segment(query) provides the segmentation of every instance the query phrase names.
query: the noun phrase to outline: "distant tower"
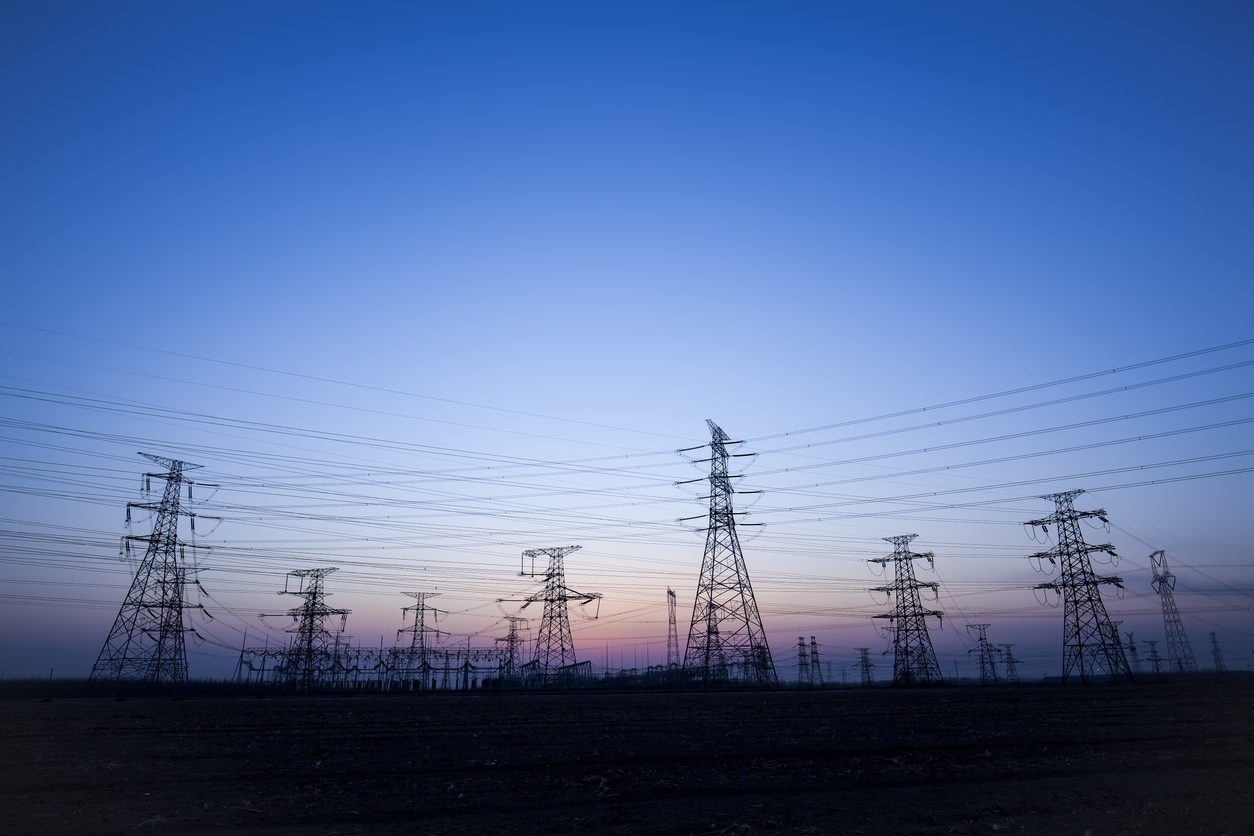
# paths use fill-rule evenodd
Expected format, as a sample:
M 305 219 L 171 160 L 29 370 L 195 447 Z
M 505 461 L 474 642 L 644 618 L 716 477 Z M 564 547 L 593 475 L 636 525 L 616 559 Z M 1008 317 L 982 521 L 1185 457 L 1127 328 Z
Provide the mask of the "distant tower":
M 811 684 L 822 688 L 824 684 L 824 679 L 821 666 L 817 641 L 815 636 L 810 636 L 810 654 Z
M 1150 646 L 1149 660 L 1152 667 L 1152 673 L 1160 676 L 1163 672 L 1163 667 L 1162 665 L 1163 659 L 1156 649 L 1158 641 L 1154 640 L 1144 642 Z
M 1108 544 L 1090 546 L 1085 542 L 1079 523 L 1084 518 L 1096 518 L 1106 522 L 1105 510 L 1075 511 L 1073 501 L 1084 491 L 1075 490 L 1041 497 L 1055 503 L 1055 512 L 1048 517 L 1031 521 L 1027 525 L 1039 527 L 1048 535 L 1050 525 L 1054 526 L 1056 543 L 1054 548 L 1029 556 L 1061 565 L 1059 579 L 1039 585 L 1035 588 L 1058 591 L 1064 601 L 1064 654 L 1062 676 L 1064 683 L 1074 671 L 1084 683 L 1100 671 L 1115 680 L 1132 680 L 1132 673 L 1124 654 L 1117 630 L 1108 615 L 1100 591 L 1100 585 L 1112 584 L 1122 587 L 1121 578 L 1097 576 L 1093 570 L 1090 555 L 1101 550 L 1115 556 L 1114 547 Z
M 186 547 L 177 537 L 178 516 L 193 516 L 180 508 L 181 486 L 186 483 L 190 494 L 192 484 L 183 473 L 202 466 L 162 457 L 140 453 L 145 458 L 166 468 L 166 473 L 144 473 L 145 485 L 150 485 L 153 478 L 165 480 L 161 502 L 127 503 L 127 521 L 129 525 L 132 507 L 150 510 L 156 513 L 152 534 L 145 536 L 127 536 L 128 552 L 131 542 L 143 542 L 147 544 L 131 585 L 90 674 L 90 680 L 136 680 L 146 682 L 186 682 L 188 674 L 183 611 L 190 607 L 184 602 L 188 571 L 180 562 L 179 555 Z
M 894 554 L 888 557 L 873 559 L 867 562 L 894 566 L 894 585 L 874 589 L 895 598 L 894 608 L 890 613 L 873 616 L 889 620 L 893 636 L 894 666 L 894 685 L 905 686 L 943 683 L 941 670 L 932 646 L 925 621 L 926 616 L 943 617 L 943 612 L 923 609 L 919 590 L 926 588 L 938 593 L 937 582 L 921 582 L 915 578 L 913 561 L 923 558 L 934 564 L 934 555 L 930 553 L 912 553 L 908 544 L 918 536 L 911 534 L 884 538 L 894 545 Z
M 442 632 L 434 626 L 440 612 L 425 603 L 430 599 L 436 597 L 441 593 L 417 592 L 404 592 L 403 595 L 413 598 L 416 604 L 403 608 L 402 613 L 414 612 L 414 625 L 398 629 L 397 636 L 407 632 L 412 634 L 411 643 L 404 655 L 406 662 L 405 678 L 411 681 L 418 680 L 423 688 L 430 687 L 430 646 L 426 636 L 431 635 L 437 639 Z M 432 615 L 432 625 L 428 625 L 426 616 L 429 611 Z
M 990 624 L 974 624 L 967 626 L 968 631 L 974 628 L 978 633 L 978 643 L 977 647 L 967 652 L 979 652 L 981 684 L 998 684 L 995 659 L 996 648 L 987 640 L 986 631 Z
M 1137 648 L 1134 642 L 1134 632 L 1128 631 L 1126 634 L 1128 641 L 1127 649 L 1131 660 L 1131 667 L 1134 672 L 1138 674 L 1143 672 Z
M 684 670 L 695 684 L 710 685 L 728 681 L 776 688 L 778 681 L 738 538 L 732 500 L 733 490 L 728 472 L 728 444 L 734 443 L 718 425 L 707 420 L 711 433 L 710 451 L 710 500 L 705 551 L 684 661 Z
M 1167 643 L 1167 654 L 1172 670 L 1178 673 L 1196 673 L 1198 668 L 1174 600 L 1175 576 L 1169 571 L 1165 551 L 1159 549 L 1150 555 L 1153 578 L 1152 585 L 1160 597 Z
M 1009 684 L 1018 684 L 1020 680 L 1017 668 L 1020 661 L 1014 658 L 1011 650 L 1013 643 L 1003 643 L 999 645 L 1003 650 L 1004 654 L 1004 661 L 1006 672 L 1006 682 Z
M 529 550 L 523 553 L 524 560 L 531 559 L 531 570 L 524 568 L 520 575 L 531 576 L 542 574 L 545 584 L 541 591 L 525 599 L 524 608 L 533 602 L 544 601 L 544 610 L 536 642 L 532 668 L 546 685 L 559 670 L 576 663 L 567 605 L 570 600 L 586 603 L 602 598 L 600 593 L 579 593 L 566 586 L 564 575 L 564 557 L 581 547 L 572 546 Z M 537 557 L 548 559 L 548 568 L 542 573 L 535 572 L 534 562 Z
M 671 669 L 679 668 L 680 663 L 680 655 L 677 630 L 676 605 L 676 595 L 672 589 L 668 587 L 667 591 L 668 611 L 668 633 L 667 656 L 667 666 Z
M 1213 631 L 1209 633 L 1211 641 L 1211 647 L 1215 671 L 1217 673 L 1222 673 L 1227 671 L 1223 656 L 1217 638 L 1216 632 Z
M 520 677 L 520 666 L 523 648 L 523 643 L 519 627 L 522 624 L 527 623 L 527 619 L 515 616 L 506 616 L 508 623 L 508 632 L 505 637 L 493 639 L 498 643 L 505 643 L 505 655 L 501 665 L 501 675 L 503 679 L 512 684 L 517 682 Z
M 809 650 L 803 637 L 798 637 L 797 654 L 798 652 L 798 683 L 800 687 L 807 687 L 811 684 L 810 677 L 810 669 Z
M 334 567 L 289 571 L 281 595 L 293 595 L 304 599 L 302 604 L 288 611 L 296 623 L 286 631 L 296 635 L 285 659 L 284 672 L 288 685 L 298 691 L 307 692 L 314 691 L 328 684 L 333 677 L 338 641 L 326 624 L 328 617 L 337 616 L 341 618 L 340 633 L 344 629 L 349 610 L 331 608 L 326 605 L 323 578 L 339 569 Z M 289 587 L 292 578 L 298 581 L 296 590 Z
M 872 671 L 875 666 L 869 655 L 869 647 L 857 648 L 860 655 L 859 660 L 859 664 L 862 686 L 870 686 L 874 684 L 874 680 Z

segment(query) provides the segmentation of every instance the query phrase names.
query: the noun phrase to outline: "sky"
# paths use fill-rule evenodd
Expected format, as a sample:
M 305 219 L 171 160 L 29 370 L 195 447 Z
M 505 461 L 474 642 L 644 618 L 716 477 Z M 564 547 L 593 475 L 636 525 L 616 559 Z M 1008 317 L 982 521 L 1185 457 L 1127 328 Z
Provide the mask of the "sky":
M 1245 524 L 1254 482 L 1253 344 L 1254 12 L 1242 3 L 594 3 L 12 3 L 0 9 L 0 675 L 87 674 L 135 570 L 118 548 L 128 502 L 143 502 L 141 451 L 197 463 L 200 558 L 189 654 L 193 676 L 228 675 L 243 643 L 285 641 L 285 572 L 336 565 L 328 584 L 356 643 L 394 643 L 407 591 L 437 591 L 445 642 L 490 646 L 536 581 L 517 574 L 522 550 L 579 543 L 566 565 L 570 585 L 605 597 L 574 625 L 578 656 L 616 668 L 664 661 L 667 586 L 677 590 L 685 635 L 701 563 L 703 494 L 693 453 L 712 418 L 738 442 L 739 467 L 745 556 L 778 668 L 792 676 L 796 636 L 815 636 L 835 672 L 869 646 L 886 676 L 889 643 L 870 616 L 887 610 L 869 559 L 889 553 L 888 536 L 916 532 L 915 550 L 933 552 L 943 624 L 932 635 L 945 672 L 977 673 L 967 623 L 988 623 L 992 642 L 1013 642 L 1025 677 L 1059 672 L 1062 612 L 1036 597 L 1035 543 L 1021 523 L 1050 513 L 1042 494 L 1084 487 L 1078 507 L 1106 509 L 1112 526 L 1087 535 L 1117 548 L 1125 591 L 1108 606 L 1138 642 L 1164 638 L 1147 555 L 1166 548 L 1187 633 L 1204 668 L 1214 630 L 1231 668 L 1254 663 L 1254 558 Z M 152 522 L 136 511 L 131 534 Z

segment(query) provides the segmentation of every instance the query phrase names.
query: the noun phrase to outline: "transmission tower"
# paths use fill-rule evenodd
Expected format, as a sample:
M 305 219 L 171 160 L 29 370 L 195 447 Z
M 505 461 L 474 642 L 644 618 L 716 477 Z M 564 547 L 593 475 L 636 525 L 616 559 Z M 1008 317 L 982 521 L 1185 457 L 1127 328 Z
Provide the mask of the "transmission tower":
M 1011 649 L 1014 643 L 1003 643 L 998 645 L 1003 649 L 1005 669 L 1006 669 L 1005 676 L 1007 684 L 1018 684 L 1020 680 L 1017 668 L 1021 661 L 1014 658 Z
M 344 630 L 349 610 L 331 608 L 326 604 L 323 578 L 339 569 L 332 567 L 291 571 L 285 579 L 285 588 L 279 595 L 292 595 L 303 599 L 302 604 L 288 611 L 295 623 L 286 632 L 295 634 L 284 663 L 284 674 L 289 687 L 302 692 L 315 691 L 329 684 L 335 675 L 338 663 L 338 633 Z M 340 629 L 335 635 L 327 626 L 327 620 L 333 616 L 341 617 Z M 295 589 L 290 588 L 294 578 L 297 582 Z
M 1134 632 L 1128 631 L 1126 634 L 1128 642 L 1127 647 L 1131 662 L 1131 667 L 1135 674 L 1139 674 L 1143 672 L 1142 667 L 1137 648 L 1134 642 Z
M 677 629 L 676 608 L 677 600 L 674 592 L 669 586 L 667 590 L 668 617 L 667 667 L 674 670 L 680 666 L 680 654 Z
M 901 686 L 939 684 L 943 682 L 941 670 L 931 643 L 925 620 L 930 615 L 942 620 L 943 612 L 923 609 L 920 590 L 926 588 L 938 596 L 938 583 L 917 581 L 912 561 L 925 558 L 934 566 L 934 555 L 930 553 L 913 553 L 908 546 L 918 535 L 911 534 L 883 538 L 894 545 L 894 555 L 867 561 L 887 567 L 890 562 L 894 567 L 894 581 L 892 585 L 873 589 L 885 593 L 896 602 L 891 613 L 873 616 L 878 619 L 888 619 L 893 636 L 894 668 L 893 684 Z
M 501 674 L 504 679 L 511 683 L 517 682 L 521 674 L 520 666 L 523 648 L 523 642 L 519 627 L 527 623 L 527 619 L 515 616 L 506 616 L 509 625 L 507 635 L 493 640 L 498 643 L 505 643 L 505 657 L 501 664 Z
M 709 485 L 710 489 L 706 545 L 684 661 L 684 669 L 694 683 L 704 685 L 732 682 L 771 687 L 778 687 L 778 680 L 738 538 L 732 500 L 733 490 L 728 472 L 728 444 L 734 444 L 719 426 L 707 420 L 711 432 Z
M 995 654 L 999 651 L 987 640 L 986 631 L 990 624 L 976 624 L 967 626 L 968 631 L 974 628 L 978 633 L 978 646 L 967 653 L 980 652 L 980 674 L 981 684 L 998 684 L 998 680 L 995 663 Z
M 1198 668 L 1174 600 L 1175 577 L 1168 568 L 1165 551 L 1159 549 L 1150 555 L 1153 578 L 1152 586 L 1160 595 L 1167 645 L 1167 654 L 1172 670 L 1178 673 L 1196 673 Z
M 1218 642 L 1216 632 L 1211 631 L 1209 634 L 1211 641 L 1211 648 L 1215 671 L 1217 673 L 1221 673 L 1226 672 L 1227 668 Z
M 1158 641 L 1154 640 L 1145 641 L 1150 647 L 1149 660 L 1151 663 L 1153 674 L 1158 675 L 1163 674 L 1162 663 L 1163 659 L 1156 649 Z
M 90 674 L 90 680 L 136 680 L 144 682 L 185 682 L 189 676 L 184 634 L 190 630 L 184 625 L 183 610 L 190 608 L 185 599 L 188 570 L 181 560 L 187 546 L 177 538 L 179 515 L 195 517 L 180 506 L 182 484 L 187 484 L 189 497 L 192 483 L 183 473 L 202 466 L 140 452 L 145 458 L 166 468 L 166 472 L 143 474 L 145 486 L 150 489 L 152 478 L 165 480 L 161 502 L 128 502 L 126 517 L 129 525 L 133 508 L 151 510 L 156 514 L 152 534 L 145 536 L 126 536 L 127 551 L 133 541 L 146 543 L 145 553 L 136 570 L 134 578 Z
M 403 592 L 402 594 L 415 599 L 415 604 L 402 608 L 403 617 L 410 612 L 414 612 L 414 623 L 397 631 L 398 638 L 404 633 L 411 633 L 410 647 L 405 651 L 406 667 L 406 679 L 420 682 L 423 689 L 430 687 L 430 645 L 426 639 L 430 635 L 437 640 L 444 633 L 434 626 L 441 611 L 426 605 L 429 599 L 438 597 L 440 593 L 420 592 Z M 432 625 L 427 625 L 427 612 L 432 614 Z
M 582 548 L 576 545 L 572 546 L 528 550 L 523 553 L 524 564 L 520 574 L 524 576 L 542 576 L 545 580 L 543 589 L 524 600 L 523 608 L 536 601 L 543 601 L 544 608 L 531 666 L 543 685 L 552 682 L 560 669 L 574 665 L 576 661 L 567 603 L 572 600 L 584 604 L 601 599 L 601 593 L 579 593 L 566 586 L 564 574 L 564 557 Z M 547 558 L 548 564 L 544 572 L 536 572 L 535 558 Z M 527 570 L 525 562 L 531 559 L 531 567 Z
M 811 680 L 810 684 L 813 686 L 823 687 L 824 683 L 824 679 L 821 666 L 817 641 L 815 636 L 810 636 L 810 658 Z
M 870 686 L 874 684 L 873 671 L 875 664 L 871 659 L 869 653 L 870 648 L 858 648 L 860 656 L 859 661 L 859 665 L 861 676 L 861 684 L 864 686 Z
M 797 647 L 798 657 L 798 683 L 800 687 L 809 687 L 811 683 L 810 676 L 810 668 L 809 649 L 803 637 L 798 637 L 798 643 Z
M 1116 681 L 1123 679 L 1131 681 L 1133 677 L 1116 628 L 1109 617 L 1100 593 L 1101 584 L 1114 584 L 1122 589 L 1122 578 L 1098 576 L 1093 570 L 1090 555 L 1094 552 L 1105 552 L 1117 558 L 1112 545 L 1087 545 L 1080 529 L 1081 519 L 1096 518 L 1108 523 L 1104 510 L 1076 511 L 1072 502 L 1084 491 L 1074 490 L 1041 497 L 1055 503 L 1055 512 L 1048 517 L 1031 521 L 1027 525 L 1040 527 L 1048 535 L 1050 525 L 1054 526 L 1056 545 L 1052 549 L 1031 555 L 1035 559 L 1048 559 L 1052 565 L 1060 565 L 1060 577 L 1053 581 L 1037 585 L 1036 589 L 1053 590 L 1060 594 L 1064 603 L 1064 653 L 1062 677 L 1064 682 L 1077 670 L 1082 682 L 1087 682 L 1100 670 Z

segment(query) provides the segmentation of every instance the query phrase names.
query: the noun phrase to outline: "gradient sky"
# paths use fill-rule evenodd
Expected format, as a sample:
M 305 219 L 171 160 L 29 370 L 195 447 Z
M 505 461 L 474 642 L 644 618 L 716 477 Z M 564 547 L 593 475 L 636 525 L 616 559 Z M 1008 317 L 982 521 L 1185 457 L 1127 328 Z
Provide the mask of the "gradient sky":
M 1247 4 L 1072 3 L 108 4 L 25 2 L 0 7 L 0 518 L 0 672 L 86 674 L 123 596 L 130 568 L 116 556 L 126 502 L 139 500 L 140 449 L 205 464 L 201 514 L 221 516 L 203 577 L 213 621 L 197 621 L 193 675 L 229 671 L 244 629 L 281 641 L 282 579 L 288 569 L 336 564 L 332 602 L 353 609 L 348 632 L 367 645 L 393 641 L 407 589 L 439 589 L 450 642 L 490 643 L 513 599 L 536 588 L 516 573 L 522 549 L 581 542 L 568 564 L 571 586 L 605 593 L 599 620 L 575 623 L 581 658 L 663 661 L 666 585 L 678 591 L 685 633 L 703 542 L 675 519 L 702 513 L 699 486 L 674 486 L 701 473 L 673 451 L 705 440 L 706 417 L 747 443 L 743 485 L 761 528 L 744 546 L 778 665 L 788 675 L 797 634 L 818 636 L 826 658 L 848 665 L 858 646 L 887 647 L 867 616 L 883 609 L 867 559 L 887 552 L 881 537 L 917 531 L 916 549 L 935 551 L 946 627 L 934 637 L 946 671 L 975 672 L 964 624 L 990 621 L 993 641 L 1014 641 L 1026 675 L 1058 673 L 1062 614 L 1033 600 L 1032 541 L 1018 523 L 1050 511 L 1035 495 L 1083 486 L 1082 507 L 1106 507 L 1116 528 L 1091 537 L 1118 546 L 1129 594 L 1109 606 L 1139 640 L 1163 638 L 1145 556 L 1168 548 L 1193 649 L 1205 665 L 1208 631 L 1217 630 L 1232 667 L 1254 662 L 1254 560 L 1246 527 L 1254 474 L 1207 475 L 1253 467 L 1254 344 L 906 417 L 879 416 L 1157 360 L 1253 339 L 1254 13 Z

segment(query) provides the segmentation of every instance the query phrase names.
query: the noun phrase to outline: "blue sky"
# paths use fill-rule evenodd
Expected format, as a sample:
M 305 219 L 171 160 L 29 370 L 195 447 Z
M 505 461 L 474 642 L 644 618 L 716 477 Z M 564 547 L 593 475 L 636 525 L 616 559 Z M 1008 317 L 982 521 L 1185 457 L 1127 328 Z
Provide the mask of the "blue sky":
M 406 572 L 458 587 L 450 631 L 491 636 L 516 554 L 539 537 L 592 538 L 571 562 L 572 583 L 601 584 L 618 622 L 580 623 L 587 644 L 654 642 L 668 582 L 690 603 L 701 551 L 696 535 L 658 529 L 635 545 L 621 530 L 699 512 L 699 503 L 670 484 L 695 472 L 669 450 L 702 441 L 707 416 L 750 443 L 765 530 L 745 548 L 779 657 L 803 630 L 837 651 L 874 643 L 866 564 L 882 536 L 917 530 L 954 590 L 945 610 L 996 623 L 1038 579 L 1021 558 L 1036 546 L 1011 524 L 1047 510 L 1040 501 L 1011 503 L 1007 512 L 934 511 L 917 519 L 810 519 L 787 508 L 978 486 L 973 501 L 1135 481 L 1117 474 L 1007 489 L 996 485 L 1245 451 L 1251 404 L 1238 399 L 1102 425 L 858 465 L 833 463 L 1239 396 L 1254 379 L 1246 367 L 960 424 L 788 453 L 764 437 L 1133 364 L 1250 338 L 1254 18 L 1242 4 L 642 4 L 10 4 L 0 11 L 0 385 L 194 412 L 550 463 L 648 451 L 650 506 L 632 502 L 623 470 L 573 476 L 537 464 L 513 485 L 593 493 L 539 497 L 506 514 L 491 490 L 447 512 L 456 525 L 495 527 L 459 546 L 420 527 L 355 569 L 338 543 L 360 543 L 375 527 L 351 501 L 258 565 L 219 561 L 220 598 L 245 615 L 269 608 L 286 569 L 335 562 L 363 642 L 396 629 Z M 307 485 L 250 496 L 291 468 L 291 437 L 118 414 L 8 396 L 0 414 L 46 427 L 5 429 L 4 456 L 74 467 L 83 496 L 54 498 L 47 470 L 6 473 L 12 530 L 77 525 L 101 542 L 117 536 L 140 469 L 132 440 L 202 463 L 219 479 L 223 542 L 256 549 L 285 507 L 308 500 Z M 1176 551 L 1183 611 L 1206 609 L 1193 640 L 1216 628 L 1249 659 L 1251 555 L 1241 524 L 1254 478 L 1241 474 L 1092 494 L 1136 535 L 1108 535 L 1142 565 L 1150 543 Z M 29 599 L 0 613 L 4 626 L 35 624 L 48 641 L 0 644 L 0 669 L 89 668 L 126 576 L 100 547 L 92 586 L 59 556 L 0 568 L 8 594 L 93 600 L 59 617 Z M 324 439 L 299 442 L 326 459 L 321 485 L 357 484 L 351 462 L 427 474 L 452 460 L 429 451 L 379 452 Z M 997 401 L 989 410 L 1244 362 L 1254 350 L 1244 347 Z M 1056 662 L 1057 612 L 1004 617 L 1038 674 Z M 913 476 L 913 471 L 1175 431 L 1152 440 Z M 1175 476 L 1242 467 L 1235 457 L 1154 469 Z M 48 450 L 47 425 L 97 433 Z M 551 526 L 575 502 L 597 506 L 596 519 Z M 940 633 L 941 656 L 966 658 L 963 638 Z M 1127 615 L 1140 636 L 1161 633 L 1153 616 Z M 416 488 L 370 485 L 403 505 Z M 460 487 L 431 478 L 430 495 L 450 499 Z M 823 458 L 824 480 L 789 469 Z M 873 475 L 878 481 L 808 489 L 807 485 Z M 210 643 L 194 667 L 220 664 Z M 841 430 L 806 434 L 835 443 Z

